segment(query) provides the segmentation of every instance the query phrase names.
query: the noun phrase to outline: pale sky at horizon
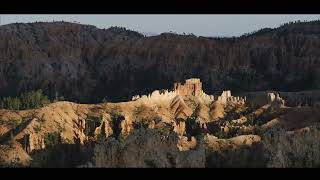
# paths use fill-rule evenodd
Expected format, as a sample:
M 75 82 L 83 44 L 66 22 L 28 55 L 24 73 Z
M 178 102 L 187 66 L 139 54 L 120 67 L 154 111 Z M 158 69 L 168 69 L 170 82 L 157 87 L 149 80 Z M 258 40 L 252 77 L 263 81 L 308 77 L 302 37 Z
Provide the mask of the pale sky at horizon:
M 274 28 L 279 26 L 284 23 L 298 20 L 303 21 L 320 20 L 320 15 L 242 15 L 173 15 L 149 15 L 145 14 L 141 15 L 129 15 L 124 15 L 0 15 L 1 19 L 1 25 L 19 22 L 26 23 L 40 21 L 50 22 L 55 21 L 62 21 L 60 20 L 71 22 L 76 21 L 82 24 L 88 24 L 96 26 L 99 28 L 108 28 L 112 26 L 119 26 L 143 33 L 159 33 L 172 31 L 180 34 L 185 33 L 192 33 L 199 36 L 209 36 L 213 37 L 218 36 L 237 36 L 264 28 Z

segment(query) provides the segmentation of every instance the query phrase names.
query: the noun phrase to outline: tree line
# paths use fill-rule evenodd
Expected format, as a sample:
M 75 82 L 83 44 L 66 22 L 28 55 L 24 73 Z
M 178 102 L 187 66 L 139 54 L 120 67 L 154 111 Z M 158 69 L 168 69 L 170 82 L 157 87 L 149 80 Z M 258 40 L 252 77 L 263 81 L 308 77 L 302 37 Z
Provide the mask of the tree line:
M 0 108 L 4 109 L 17 110 L 23 110 L 28 109 L 39 108 L 44 106 L 52 102 L 61 101 L 65 100 L 64 99 L 63 96 L 57 97 L 56 97 L 52 100 L 49 99 L 48 96 L 45 95 L 41 89 L 37 90 L 23 93 L 19 96 L 15 97 L 6 97 L 0 98 Z

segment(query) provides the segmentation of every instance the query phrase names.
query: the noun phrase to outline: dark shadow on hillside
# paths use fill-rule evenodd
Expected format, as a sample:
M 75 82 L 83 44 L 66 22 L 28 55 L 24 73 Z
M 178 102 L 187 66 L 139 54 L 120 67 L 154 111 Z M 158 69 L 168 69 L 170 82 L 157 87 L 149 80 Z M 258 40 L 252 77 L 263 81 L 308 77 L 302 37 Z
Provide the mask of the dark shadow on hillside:
M 54 146 L 52 146 L 42 150 L 36 150 L 32 152 L 30 156 L 33 159 L 30 165 L 30 167 L 53 168 L 73 168 L 85 164 L 92 158 L 93 154 L 93 150 L 94 144 L 92 143 L 88 143 L 84 145 L 82 145 L 78 143 L 74 144 L 58 144 Z
M 29 118 L 21 122 L 17 127 L 10 130 L 2 136 L 0 138 L 0 144 L 3 144 L 7 142 L 13 138 L 11 137 L 14 137 L 23 130 L 30 124 L 33 119 L 34 118 Z
M 221 152 L 213 152 L 207 153 L 206 160 L 206 167 L 211 168 L 261 168 L 266 167 L 267 160 L 264 154 L 265 153 L 262 144 L 256 144 L 251 147 L 244 147 L 246 146 L 236 149 L 231 149 L 225 150 Z

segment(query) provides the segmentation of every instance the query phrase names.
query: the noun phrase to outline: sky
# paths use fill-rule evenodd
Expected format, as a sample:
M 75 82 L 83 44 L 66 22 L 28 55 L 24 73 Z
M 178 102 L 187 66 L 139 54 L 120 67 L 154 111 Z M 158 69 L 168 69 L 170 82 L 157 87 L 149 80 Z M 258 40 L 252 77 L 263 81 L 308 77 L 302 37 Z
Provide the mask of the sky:
M 84 24 L 88 24 L 96 26 L 99 28 L 108 28 L 112 26 L 120 26 L 143 33 L 152 34 L 158 34 L 172 31 L 180 34 L 185 33 L 187 34 L 192 33 L 198 36 L 223 37 L 237 36 L 264 28 L 274 28 L 279 26 L 284 23 L 297 20 L 306 21 L 316 20 L 320 19 L 320 15 L 243 15 L 245 14 L 237 15 L 181 15 L 149 15 L 145 14 L 141 15 L 132 15 L 128 14 L 124 15 L 48 15 L 23 15 L 19 14 L 17 15 L 0 15 L 1 19 L 1 25 L 19 22 L 34 22 L 39 21 L 43 22 L 62 21 L 60 20 L 71 22 L 75 21 Z

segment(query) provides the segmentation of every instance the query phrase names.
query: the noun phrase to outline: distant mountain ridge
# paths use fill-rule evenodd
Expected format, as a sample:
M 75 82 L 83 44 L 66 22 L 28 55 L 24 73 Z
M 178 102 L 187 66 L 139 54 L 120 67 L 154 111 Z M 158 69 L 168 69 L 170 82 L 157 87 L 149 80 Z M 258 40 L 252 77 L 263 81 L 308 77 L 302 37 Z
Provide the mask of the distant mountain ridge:
M 172 33 L 163 33 L 159 35 L 147 37 L 140 33 L 123 28 L 115 27 L 104 29 L 99 29 L 94 26 L 63 22 L 41 23 L 19 23 L 0 26 L 0 96 L 15 96 L 23 92 L 38 89 L 42 89 L 49 97 L 53 97 L 57 94 L 62 95 L 68 100 L 79 102 L 99 102 L 104 98 L 111 101 L 126 101 L 136 94 L 145 94 L 160 88 L 171 88 L 172 83 L 193 77 L 202 79 L 204 90 L 211 94 L 220 93 L 224 89 L 229 89 L 235 92 L 272 90 L 291 91 L 296 91 L 320 88 L 320 21 L 304 22 L 289 23 L 274 29 L 268 28 L 238 37 L 228 38 L 212 38 L 190 35 L 180 35 Z
M 151 32 L 142 32 L 142 34 L 148 37 L 152 36 L 156 36 L 160 34 L 159 33 Z

